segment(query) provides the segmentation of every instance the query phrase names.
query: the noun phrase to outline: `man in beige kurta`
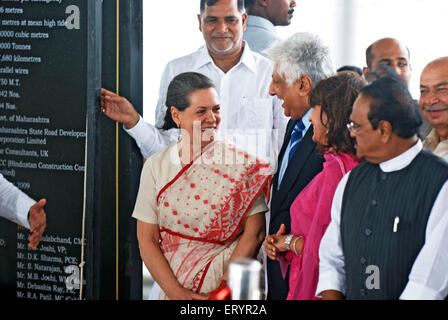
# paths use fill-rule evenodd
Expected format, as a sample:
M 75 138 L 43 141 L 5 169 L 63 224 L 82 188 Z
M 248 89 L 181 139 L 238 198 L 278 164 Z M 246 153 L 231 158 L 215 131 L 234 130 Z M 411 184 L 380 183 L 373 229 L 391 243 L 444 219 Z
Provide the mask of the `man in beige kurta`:
M 434 128 L 424 141 L 424 147 L 431 150 L 437 155 L 448 161 L 448 57 L 442 57 L 430 62 L 423 70 L 420 81 L 420 107 L 425 118 Z

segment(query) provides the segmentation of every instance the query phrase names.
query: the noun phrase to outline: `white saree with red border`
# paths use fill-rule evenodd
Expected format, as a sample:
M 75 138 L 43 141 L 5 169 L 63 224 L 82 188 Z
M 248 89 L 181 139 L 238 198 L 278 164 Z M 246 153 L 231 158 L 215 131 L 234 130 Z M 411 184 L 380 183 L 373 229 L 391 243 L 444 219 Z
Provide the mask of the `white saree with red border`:
M 268 163 L 263 162 L 226 142 L 219 141 L 211 143 L 203 150 L 202 154 L 179 172 L 157 195 L 158 218 L 161 240 L 160 247 L 174 274 L 182 286 L 195 292 L 205 293 L 213 290 L 218 286 L 240 237 L 244 220 L 256 200 L 263 191 L 267 198 L 272 174 Z M 161 291 L 158 299 L 167 299 L 166 295 Z

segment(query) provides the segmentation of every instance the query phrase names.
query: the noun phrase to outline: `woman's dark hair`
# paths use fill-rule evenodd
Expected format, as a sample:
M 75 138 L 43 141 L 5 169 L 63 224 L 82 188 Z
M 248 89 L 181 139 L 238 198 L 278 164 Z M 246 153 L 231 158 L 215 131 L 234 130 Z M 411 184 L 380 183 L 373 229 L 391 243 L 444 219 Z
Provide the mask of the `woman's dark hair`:
M 380 121 L 384 120 L 390 123 L 393 131 L 400 137 L 404 139 L 408 139 L 417 134 L 422 122 L 422 117 L 417 103 L 412 97 L 404 80 L 390 68 L 386 66 L 382 66 L 380 78 L 361 90 L 362 95 L 371 99 L 370 110 L 368 114 L 368 118 L 374 130 L 376 130 Z
M 170 109 L 173 106 L 180 111 L 183 111 L 190 106 L 190 94 L 198 90 L 204 89 L 215 88 L 215 85 L 211 79 L 202 74 L 194 72 L 186 72 L 180 74 L 173 78 L 168 87 L 167 92 L 167 96 L 165 104 L 167 108 L 162 129 L 167 130 L 178 127 L 172 118 Z
M 310 105 L 313 107 L 317 105 L 321 106 L 321 110 L 320 119 L 322 123 L 327 129 L 327 141 L 326 145 L 318 145 L 322 152 L 330 150 L 339 153 L 356 152 L 353 141 L 346 126 L 349 121 L 350 116 L 354 102 L 358 96 L 365 83 L 361 78 L 349 73 L 343 73 L 320 81 L 312 91 L 310 98 Z M 326 124 L 323 120 L 323 112 L 327 117 Z

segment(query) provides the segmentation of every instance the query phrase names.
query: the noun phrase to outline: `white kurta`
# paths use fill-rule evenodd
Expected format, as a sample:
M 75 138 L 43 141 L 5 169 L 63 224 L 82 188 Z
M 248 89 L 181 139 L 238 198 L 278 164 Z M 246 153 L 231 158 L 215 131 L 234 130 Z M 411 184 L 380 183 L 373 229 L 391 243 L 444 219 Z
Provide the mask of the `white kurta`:
M 0 216 L 9 220 L 13 222 L 21 225 L 29 229 L 30 227 L 28 220 L 28 214 L 30 207 L 36 203 L 36 202 L 28 196 L 6 179 L 0 173 Z
M 221 138 L 229 141 L 248 152 L 274 165 L 283 141 L 288 119 L 284 114 L 281 100 L 268 94 L 272 75 L 273 65 L 271 61 L 252 51 L 246 43 L 240 60 L 232 69 L 225 73 L 215 65 L 205 45 L 192 54 L 176 59 L 168 63 L 163 73 L 160 85 L 159 98 L 156 110 L 156 127 L 141 120 L 137 125 L 127 131 L 135 140 L 145 158 L 163 149 L 178 138 L 177 130 L 173 129 L 168 132 L 158 129 L 162 127 L 167 108 L 165 104 L 168 85 L 175 76 L 184 72 L 197 72 L 205 75 L 213 80 L 218 91 L 221 108 L 221 123 L 218 132 Z
M 428 219 L 426 230 L 425 243 L 415 261 L 411 270 L 408 283 L 399 299 L 434 300 L 444 299 L 448 294 L 448 180 L 441 189 L 434 203 Z M 315 295 L 319 297 L 324 290 L 336 290 L 345 294 L 345 269 L 341 238 L 340 227 L 342 201 L 345 188 L 350 172 L 343 177 L 336 190 L 333 200 L 331 212 L 331 222 L 322 240 L 319 251 L 320 264 L 319 269 L 319 280 Z M 407 167 L 423 148 L 420 139 L 414 146 L 395 158 L 379 164 L 382 171 L 387 172 L 397 171 Z

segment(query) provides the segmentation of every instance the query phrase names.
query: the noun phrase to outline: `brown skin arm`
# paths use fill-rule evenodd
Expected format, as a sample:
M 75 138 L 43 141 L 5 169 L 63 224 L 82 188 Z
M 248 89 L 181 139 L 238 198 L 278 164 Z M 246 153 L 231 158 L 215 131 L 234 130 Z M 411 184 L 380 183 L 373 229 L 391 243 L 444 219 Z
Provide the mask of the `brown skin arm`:
M 340 292 L 335 290 L 326 290 L 321 293 L 323 301 L 324 300 L 343 300 L 345 299 L 344 295 Z
M 141 257 L 147 268 L 156 282 L 158 283 L 170 300 L 204 300 L 208 298 L 205 295 L 199 294 L 182 287 L 173 273 L 159 246 L 159 230 L 158 225 L 146 223 L 138 220 L 137 225 L 137 235 L 139 243 Z
M 236 260 L 240 258 L 255 258 L 260 248 L 262 243 L 265 236 L 265 220 L 264 211 L 247 217 L 244 223 L 243 230 L 244 230 L 236 247 L 231 256 L 229 263 Z M 222 280 L 227 280 L 228 272 L 227 270 L 223 276 Z
M 284 235 L 285 229 L 284 223 L 282 224 L 276 234 L 266 236 L 264 243 L 263 243 L 265 251 L 268 257 L 272 260 L 279 260 L 279 253 L 283 253 L 288 251 L 285 244 L 285 241 L 289 234 Z M 295 245 L 295 251 L 291 248 L 293 252 L 298 252 L 296 253 L 301 254 L 303 246 L 303 242 L 304 242 L 303 238 L 296 239 L 297 235 L 292 237 L 290 245 Z
M 108 117 L 113 120 L 124 124 L 127 129 L 130 129 L 136 125 L 140 118 L 139 114 L 135 110 L 131 103 L 127 99 L 116 94 L 110 91 L 103 88 L 101 91 L 101 111 Z
M 46 204 L 46 199 L 42 199 L 30 207 L 28 220 L 30 225 L 30 232 L 32 233 L 29 239 L 29 247 L 35 250 L 39 243 L 43 233 L 46 227 L 46 216 L 45 212 L 43 208 Z

